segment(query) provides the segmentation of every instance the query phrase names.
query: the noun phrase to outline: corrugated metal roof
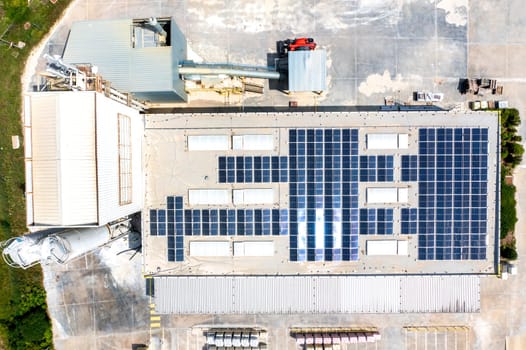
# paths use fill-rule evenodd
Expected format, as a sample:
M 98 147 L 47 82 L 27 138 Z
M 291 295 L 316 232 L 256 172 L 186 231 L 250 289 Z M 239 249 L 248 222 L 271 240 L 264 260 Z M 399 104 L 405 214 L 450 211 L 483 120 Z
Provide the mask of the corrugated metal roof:
M 96 111 L 97 121 L 96 125 L 97 139 L 97 180 L 99 215 L 98 223 L 104 224 L 141 210 L 143 201 L 142 151 L 143 123 L 138 111 L 105 97 L 97 92 L 96 97 Z M 118 118 L 119 113 L 128 116 L 131 122 L 131 137 L 130 141 L 131 149 L 131 202 L 126 204 L 120 204 L 119 191 L 120 184 L 119 177 L 119 141 Z
M 288 91 L 326 91 L 326 50 L 313 50 L 311 51 L 290 51 L 288 54 Z
M 163 314 L 258 314 L 325 313 L 394 313 L 427 312 L 478 312 L 480 308 L 480 287 L 479 276 L 461 276 L 227 276 L 201 277 L 189 276 L 155 277 L 155 299 L 156 311 Z
M 102 225 L 141 210 L 143 197 L 143 184 L 141 154 L 143 130 L 142 118 L 136 110 L 107 98 L 101 94 L 90 91 L 74 92 L 57 92 L 37 93 L 29 95 L 31 118 L 31 124 L 25 128 L 31 131 L 31 148 L 26 155 L 26 171 L 31 174 L 27 178 L 31 183 L 28 190 L 32 208 L 28 208 L 28 225 L 74 226 L 79 225 Z M 131 118 L 131 142 L 133 152 L 131 156 L 132 180 L 132 201 L 122 206 L 119 202 L 119 171 L 118 164 L 119 150 L 117 117 L 119 113 L 127 115 Z
M 130 66 L 131 34 L 132 21 L 127 19 L 122 20 L 87 21 L 73 22 L 64 52 L 63 58 L 66 63 L 90 63 L 97 66 L 103 78 L 110 81 L 115 88 L 123 92 L 128 92 L 130 84 Z
M 64 226 L 97 224 L 97 204 L 95 138 L 95 117 L 93 93 L 67 92 L 31 95 L 31 139 L 32 148 L 31 161 L 33 200 L 33 218 L 29 224 Z
M 129 89 L 134 92 L 151 91 L 169 91 L 173 89 L 172 68 L 171 62 L 172 60 L 172 52 L 171 47 L 151 47 L 147 48 L 140 48 L 130 49 L 131 62 L 130 63 L 130 84 Z
M 146 96 L 153 102 L 176 101 L 187 99 L 183 85 L 178 76 L 178 62 L 185 59 L 186 49 L 186 40 L 176 26 L 175 21 L 171 21 L 172 34 L 177 34 L 172 40 L 170 47 L 133 48 L 131 39 L 133 23 L 132 19 L 114 20 L 82 21 L 73 23 L 63 56 L 64 62 L 73 64 L 89 63 L 99 67 L 99 73 L 105 80 L 109 80 L 114 88 L 123 92 L 133 92 L 139 98 Z
M 456 276 L 437 276 L 433 278 L 422 278 L 415 276 L 409 277 L 401 281 L 401 307 L 407 312 L 480 312 L 480 281 L 479 277 L 473 276 Z M 429 293 L 419 293 L 420 290 L 425 290 Z

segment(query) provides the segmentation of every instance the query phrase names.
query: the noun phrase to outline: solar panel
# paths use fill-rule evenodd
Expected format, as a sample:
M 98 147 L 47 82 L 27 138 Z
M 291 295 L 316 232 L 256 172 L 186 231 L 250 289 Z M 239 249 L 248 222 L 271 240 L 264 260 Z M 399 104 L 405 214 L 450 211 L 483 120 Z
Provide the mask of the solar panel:
M 363 156 L 359 156 L 359 160 L 360 168 L 359 173 L 361 182 L 379 182 L 394 181 L 394 160 L 393 156 L 379 155 L 374 155 L 370 156 L 366 155 L 361 155 Z M 350 164 L 350 158 L 349 161 Z
M 289 129 L 289 156 L 266 155 L 250 156 L 221 156 L 217 158 L 218 183 L 236 183 L 289 182 L 289 208 L 241 209 L 185 209 L 182 196 L 167 196 L 166 209 L 152 209 L 149 213 L 151 236 L 168 236 L 168 257 L 170 261 L 182 261 L 184 257 L 184 235 L 214 236 L 219 235 L 289 235 L 291 261 L 340 261 L 358 260 L 359 255 L 358 234 L 393 234 L 393 208 L 358 208 L 358 181 L 387 182 L 394 180 L 394 157 L 390 155 L 359 155 L 358 129 Z M 418 136 L 418 154 L 400 155 L 400 181 L 418 181 L 418 208 L 401 208 L 399 232 L 403 234 L 418 234 L 418 258 L 426 260 L 485 259 L 486 253 L 487 188 L 488 172 L 487 165 L 488 133 L 486 128 L 420 128 Z
M 358 133 L 348 129 L 291 129 L 289 133 L 289 222 L 289 232 L 291 252 L 290 257 L 292 261 L 351 260 L 350 245 L 359 243 L 350 240 L 351 231 L 350 226 L 343 220 L 350 220 L 349 216 L 344 218 L 341 211 L 348 205 L 358 205 L 357 194 L 351 194 L 350 187 L 343 189 L 343 183 L 358 182 L 358 165 L 351 169 L 351 154 L 357 158 L 358 152 Z M 348 172 L 343 172 L 344 167 Z
M 401 181 L 417 181 L 418 169 L 418 156 L 414 155 L 401 155 Z
M 485 239 L 482 234 L 486 234 L 486 217 L 487 195 L 487 154 L 488 132 L 486 128 L 424 128 L 419 131 L 419 203 L 417 226 L 419 247 L 418 258 L 425 260 L 444 260 L 485 259 L 486 255 Z M 409 212 L 401 211 L 401 233 L 413 233 L 415 228 L 413 209 Z M 402 155 L 402 179 L 405 180 L 404 169 L 412 169 Z

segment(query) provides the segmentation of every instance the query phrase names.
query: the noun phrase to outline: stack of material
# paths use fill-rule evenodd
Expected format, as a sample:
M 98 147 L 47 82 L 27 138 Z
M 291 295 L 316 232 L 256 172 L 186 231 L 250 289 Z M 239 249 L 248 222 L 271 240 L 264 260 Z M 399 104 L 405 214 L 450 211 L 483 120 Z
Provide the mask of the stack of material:
M 331 333 L 327 332 L 305 333 L 295 333 L 294 336 L 298 345 L 307 349 L 323 349 L 323 350 L 340 348 L 341 344 L 358 343 L 366 343 L 368 342 L 373 343 L 381 339 L 381 336 L 378 331 L 352 331 L 350 332 Z

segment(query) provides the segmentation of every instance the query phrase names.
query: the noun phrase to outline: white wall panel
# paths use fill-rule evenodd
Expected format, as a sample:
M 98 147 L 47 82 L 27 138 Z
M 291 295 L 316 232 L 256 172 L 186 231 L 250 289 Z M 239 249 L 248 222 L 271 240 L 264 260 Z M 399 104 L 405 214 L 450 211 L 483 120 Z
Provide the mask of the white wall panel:
M 259 134 L 261 135 L 236 135 L 232 137 L 233 145 L 234 150 L 274 150 L 274 137 L 272 134 L 268 135 Z
M 233 256 L 230 248 L 230 242 L 226 241 L 190 241 L 189 250 L 190 256 L 213 257 L 220 257 Z

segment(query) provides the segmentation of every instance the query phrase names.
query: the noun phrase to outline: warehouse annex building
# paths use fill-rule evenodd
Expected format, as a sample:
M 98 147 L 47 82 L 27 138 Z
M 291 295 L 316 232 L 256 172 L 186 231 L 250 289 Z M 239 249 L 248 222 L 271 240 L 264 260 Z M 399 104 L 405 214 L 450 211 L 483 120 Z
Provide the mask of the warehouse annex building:
M 102 226 L 134 213 L 140 212 L 143 206 L 143 180 L 142 157 L 143 118 L 137 110 L 115 101 L 95 91 L 59 91 L 55 92 L 31 93 L 25 97 L 24 120 L 26 177 L 27 221 L 28 227 L 33 230 L 54 227 L 79 227 Z
M 155 276 L 155 304 L 159 313 L 242 313 L 473 312 L 479 311 L 479 274 L 492 274 L 496 271 L 498 243 L 499 126 L 493 113 L 405 112 L 354 112 L 272 113 L 230 113 L 147 115 L 145 135 L 145 207 L 143 213 L 143 238 L 145 273 Z

